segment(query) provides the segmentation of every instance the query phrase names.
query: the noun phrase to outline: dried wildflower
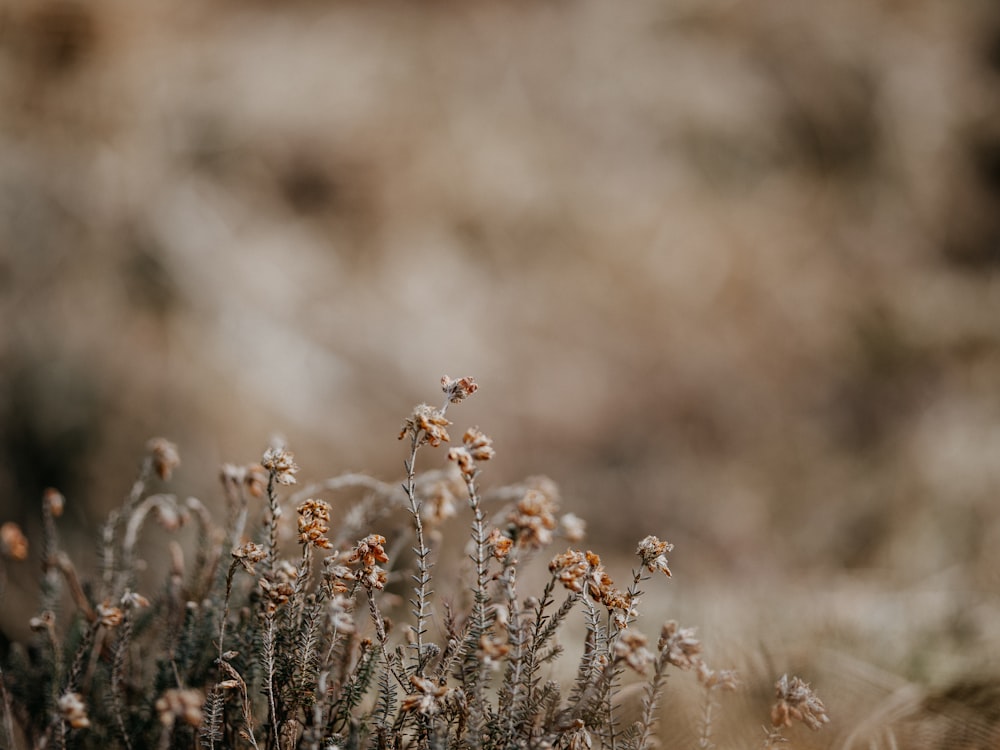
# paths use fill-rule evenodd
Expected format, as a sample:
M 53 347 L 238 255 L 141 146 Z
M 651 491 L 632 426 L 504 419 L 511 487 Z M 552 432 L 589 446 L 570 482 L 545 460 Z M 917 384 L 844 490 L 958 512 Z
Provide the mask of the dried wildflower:
M 559 519 L 559 531 L 566 540 L 572 543 L 577 543 L 581 541 L 585 538 L 586 530 L 586 522 L 573 513 L 566 513 Z
M 621 634 L 616 641 L 614 647 L 614 655 L 617 660 L 624 661 L 631 668 L 639 674 L 645 674 L 646 669 L 653 659 L 653 654 L 646 648 L 647 640 L 645 636 L 635 631 L 629 631 Z
M 174 469 L 180 465 L 179 453 L 175 444 L 161 437 L 157 437 L 148 441 L 146 447 L 152 461 L 153 468 L 158 477 L 163 480 L 169 480 Z
M 612 608 L 617 605 L 621 592 L 614 588 L 614 582 L 604 569 L 599 556 L 591 551 L 587 551 L 586 556 L 588 567 L 587 575 L 585 581 L 588 594 L 597 602 L 603 603 Z
M 498 528 L 493 528 L 490 533 L 487 539 L 487 547 L 493 557 L 500 561 L 506 560 L 513 546 L 513 540 L 506 536 Z
M 171 688 L 165 691 L 163 695 L 156 701 L 155 706 L 161 724 L 170 728 L 179 720 L 192 727 L 199 727 L 203 722 L 202 709 L 204 702 L 204 695 L 200 690 Z
M 418 692 L 407 695 L 402 701 L 401 708 L 403 712 L 416 712 L 426 716 L 430 716 L 438 713 L 441 707 L 440 700 L 448 691 L 447 687 L 431 680 L 414 674 L 410 679 L 411 684 L 416 688 Z
M 488 667 L 494 667 L 509 651 L 509 645 L 498 640 L 493 636 L 487 633 L 483 633 L 478 644 L 477 654 L 482 664 Z
M 704 661 L 699 660 L 697 666 L 697 675 L 699 680 L 704 687 L 709 690 L 720 689 L 726 691 L 733 692 L 737 690 L 740 684 L 738 673 L 734 670 L 712 670 Z
M 796 675 L 790 679 L 786 673 L 775 684 L 776 701 L 771 710 L 771 722 L 774 727 L 791 727 L 793 720 L 799 720 L 813 730 L 817 730 L 830 721 L 825 706 L 809 685 Z
M 353 571 L 345 565 L 339 564 L 328 564 L 324 573 L 324 577 L 334 594 L 338 595 L 346 593 L 351 589 L 346 582 L 352 582 L 357 580 L 357 577 Z M 335 559 L 335 557 L 327 558 L 327 563 Z
M 592 746 L 592 739 L 590 734 L 586 727 L 585 722 L 581 719 L 577 719 L 574 724 L 571 732 L 568 746 L 568 750 L 591 750 Z
M 28 555 L 28 541 L 18 524 L 9 521 L 4 523 L 0 528 L 0 552 L 5 557 L 11 560 L 18 561 L 22 561 L 26 559 Z
M 268 473 L 264 466 L 257 463 L 246 465 L 243 481 L 247 491 L 252 497 L 258 498 L 263 496 L 266 491 Z
M 406 435 L 410 435 L 417 439 L 419 444 L 429 443 L 433 447 L 437 447 L 443 442 L 450 442 L 450 437 L 445 428 L 451 424 L 444 416 L 442 412 L 427 404 L 420 404 L 414 408 L 413 414 L 405 420 L 403 428 L 399 435 L 399 439 L 403 439 Z
M 57 490 L 53 488 L 47 488 L 43 493 L 43 505 L 52 517 L 60 517 L 64 511 L 65 503 L 65 497 Z
M 128 608 L 145 608 L 150 606 L 150 601 L 144 596 L 133 591 L 126 590 L 122 596 L 120 602 L 121 606 Z
M 540 548 L 551 543 L 553 530 L 558 526 L 554 515 L 555 503 L 553 497 L 535 489 L 528 489 L 508 516 L 508 520 L 515 530 L 515 538 L 518 543 L 531 548 Z
M 377 563 L 383 563 L 388 562 L 388 558 L 385 553 L 383 545 L 386 543 L 385 537 L 377 534 L 372 534 L 359 541 L 352 551 L 347 560 L 348 564 L 355 564 L 360 562 L 365 568 L 369 568 L 373 566 Z
M 416 478 L 416 493 L 420 500 L 420 514 L 423 521 L 437 525 L 454 516 L 457 512 L 459 488 L 455 484 L 459 476 L 453 472 L 449 475 L 443 472 L 429 472 Z
M 556 555 L 549 564 L 549 569 L 557 578 L 561 584 L 569 590 L 578 593 L 583 591 L 583 584 L 588 571 L 588 563 L 586 555 L 582 552 L 571 550 Z
M 49 611 L 43 611 L 40 616 L 32 617 L 29 621 L 29 626 L 33 632 L 42 632 L 47 630 L 51 631 L 55 625 L 55 616 L 53 612 Z
M 294 475 L 299 469 L 292 453 L 283 448 L 268 448 L 263 454 L 261 465 L 274 476 L 275 481 L 283 485 L 291 485 L 297 483 Z
M 655 536 L 650 535 L 641 540 L 637 546 L 636 553 L 650 572 L 662 572 L 668 577 L 672 576 L 665 554 L 673 549 L 672 543 L 662 541 Z
M 458 403 L 469 397 L 478 390 L 478 386 L 472 377 L 465 377 L 453 380 L 446 375 L 441 378 L 441 384 L 442 390 L 446 395 L 450 403 Z
M 106 600 L 97 606 L 97 612 L 100 623 L 105 627 L 110 628 L 116 627 L 121 624 L 123 617 L 121 609 L 112 605 Z
M 448 455 L 449 460 L 455 461 L 464 477 L 472 477 L 476 472 L 476 461 L 487 461 L 494 457 L 495 452 L 492 446 L 492 440 L 477 428 L 471 428 L 463 435 L 463 445 L 455 447 L 449 450 Z
M 261 578 L 258 583 L 265 594 L 266 600 L 266 608 L 269 613 L 273 613 L 290 599 L 294 592 L 294 587 L 288 581 L 270 581 L 265 578 Z
M 329 530 L 330 513 L 331 509 L 330 505 L 323 500 L 308 499 L 297 507 L 298 519 L 299 542 L 304 545 L 312 544 L 317 547 L 328 549 L 334 545 L 325 537 Z
M 683 670 L 688 670 L 700 663 L 700 654 L 702 650 L 702 644 L 695 636 L 696 628 L 680 628 L 676 621 L 670 620 L 663 625 L 657 647 L 660 652 L 665 652 L 667 661 L 674 666 Z
M 330 619 L 330 623 L 336 632 L 344 634 L 350 634 L 355 632 L 356 626 L 352 613 L 353 603 L 350 599 L 337 592 L 328 602 L 328 614 Z
M 267 557 L 267 553 L 262 545 L 252 542 L 248 542 L 232 550 L 232 556 L 244 569 L 249 575 L 255 575 L 254 564 L 263 560 Z
M 90 727 L 90 721 L 87 715 L 86 708 L 81 695 L 75 692 L 65 692 L 58 700 L 58 708 L 62 719 L 70 724 L 75 729 Z
M 387 581 L 387 573 L 377 565 L 373 567 L 363 569 L 359 575 L 359 582 L 368 589 L 383 590 Z

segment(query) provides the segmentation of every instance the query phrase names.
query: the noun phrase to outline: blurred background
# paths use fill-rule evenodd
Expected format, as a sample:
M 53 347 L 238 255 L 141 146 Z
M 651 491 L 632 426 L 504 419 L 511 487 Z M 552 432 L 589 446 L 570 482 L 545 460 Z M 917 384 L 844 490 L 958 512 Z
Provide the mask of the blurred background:
M 909 678 L 932 680 L 983 662 L 996 637 L 1000 520 L 1000 9 L 991 0 L 843 0 L 829 3 L 717 0 L 447 2 L 7 0 L 0 9 L 0 502 L 3 517 L 36 531 L 40 491 L 54 485 L 67 495 L 67 524 L 90 530 L 126 493 L 148 437 L 162 434 L 178 443 L 184 464 L 171 488 L 219 505 L 218 465 L 256 461 L 274 433 L 285 436 L 308 480 L 359 469 L 391 481 L 401 476 L 405 448 L 394 440 L 403 418 L 418 401 L 438 402 L 440 375 L 475 376 L 482 391 L 450 414 L 459 429 L 476 423 L 495 438 L 498 456 L 483 479 L 488 485 L 546 473 L 562 487 L 564 506 L 589 522 L 593 547 L 628 552 L 649 532 L 675 542 L 670 606 L 688 606 L 708 634 L 735 629 L 728 607 L 744 613 L 739 632 L 756 643 L 788 621 Z M 755 597 L 752 628 L 738 594 Z

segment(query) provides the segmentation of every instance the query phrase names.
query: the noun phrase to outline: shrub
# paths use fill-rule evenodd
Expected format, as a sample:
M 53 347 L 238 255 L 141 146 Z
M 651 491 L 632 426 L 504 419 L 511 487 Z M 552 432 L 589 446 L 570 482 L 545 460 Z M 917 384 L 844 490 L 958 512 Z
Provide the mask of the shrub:
M 617 587 L 596 553 L 572 548 L 551 557 L 548 580 L 536 596 L 521 597 L 517 580 L 524 565 L 559 537 L 573 545 L 582 539 L 582 523 L 570 513 L 557 518 L 558 494 L 553 481 L 540 476 L 482 495 L 480 468 L 495 456 L 490 437 L 473 427 L 452 444 L 446 412 L 478 390 L 472 378 L 442 379 L 445 403 L 439 408 L 422 403 L 405 421 L 399 437 L 410 445 L 401 489 L 364 475 L 345 474 L 291 493 L 298 471 L 293 455 L 281 445 L 268 448 L 259 464 L 222 467 L 221 478 L 229 518 L 219 526 L 201 501 L 146 491 L 153 474 L 166 481 L 180 462 L 175 446 L 163 439 L 150 440 L 146 458 L 125 502 L 102 526 L 98 575 L 85 583 L 60 547 L 56 524 L 65 500 L 53 489 L 43 495 L 43 564 L 39 613 L 31 619 L 33 643 L 13 645 L 0 673 L 4 736 L 7 747 L 242 748 L 420 748 L 544 748 L 645 750 L 654 744 L 657 707 L 669 668 L 694 671 L 706 692 L 699 747 L 710 747 L 714 694 L 738 686 L 735 672 L 709 668 L 694 630 L 667 621 L 654 648 L 636 628 L 641 587 L 654 575 L 670 578 L 669 544 L 650 534 L 637 544 L 637 563 L 625 588 Z M 196 522 L 199 542 L 190 563 L 178 542 L 169 542 L 171 565 L 159 591 L 139 593 L 137 542 L 144 523 L 154 517 L 169 531 Z M 816 729 L 827 721 L 824 705 L 801 679 L 782 677 L 765 747 L 781 740 L 779 729 L 797 719 Z M 434 575 L 436 556 L 430 545 L 463 496 L 472 516 L 466 570 Z M 582 656 L 572 669 L 554 669 L 562 650 L 558 637 L 574 611 L 584 620 Z M 637 720 L 619 721 L 618 706 L 626 669 L 646 677 Z M 317 495 L 361 487 L 367 496 L 334 524 L 331 505 Z M 27 542 L 16 525 L 5 524 L 0 539 L 7 561 L 26 558 Z M 418 453 L 448 443 L 449 470 L 416 471 Z M 297 553 L 289 560 L 282 544 L 285 508 L 295 508 Z M 443 596 L 431 589 L 436 580 L 461 581 L 465 581 Z M 263 516 L 258 528 L 250 530 L 260 504 Z M 67 594 L 74 606 L 65 614 L 60 606 Z

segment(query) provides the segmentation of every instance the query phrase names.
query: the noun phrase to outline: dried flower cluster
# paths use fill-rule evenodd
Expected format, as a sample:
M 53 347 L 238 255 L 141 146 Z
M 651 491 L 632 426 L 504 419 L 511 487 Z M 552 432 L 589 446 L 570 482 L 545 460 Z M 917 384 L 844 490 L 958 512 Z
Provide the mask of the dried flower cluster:
M 263 455 L 261 465 L 273 476 L 275 481 L 283 485 L 291 485 L 296 483 L 295 475 L 299 469 L 292 454 L 284 448 L 268 448 Z
M 771 722 L 774 727 L 791 727 L 794 720 L 800 721 L 813 730 L 817 730 L 830 721 L 825 706 L 809 685 L 797 676 L 789 677 L 786 673 L 777 682 L 775 686 L 776 701 L 771 710 Z
M 413 468 L 420 448 L 450 442 L 445 411 L 478 391 L 472 377 L 441 381 L 445 401 L 439 409 L 422 403 L 407 418 L 400 437 L 411 437 L 403 489 L 347 474 L 283 497 L 300 469 L 287 448 L 269 447 L 258 464 L 225 464 L 220 476 L 229 517 L 218 526 L 202 501 L 146 491 L 153 476 L 167 482 L 181 462 L 175 445 L 161 438 L 150 441 L 147 456 L 124 505 L 110 515 L 101 533 L 100 568 L 92 580 L 83 578 L 60 547 L 57 523 L 66 501 L 56 489 L 42 495 L 42 601 L 29 620 L 33 643 L 11 645 L 0 666 L 0 746 L 41 748 L 199 748 L 203 750 L 348 750 L 529 748 L 555 750 L 652 750 L 657 710 L 668 669 L 695 672 L 707 697 L 700 747 L 707 747 L 715 694 L 738 687 L 736 673 L 708 667 L 693 629 L 665 623 L 654 651 L 636 626 L 641 584 L 657 572 L 671 577 L 666 557 L 673 546 L 651 535 L 638 542 L 631 584 L 619 590 L 596 552 L 571 549 L 553 556 L 542 595 L 524 597 L 517 585 L 533 554 L 561 537 L 576 545 L 584 536 L 584 522 L 569 512 L 557 521 L 558 493 L 553 481 L 540 476 L 481 495 L 478 483 L 484 464 L 495 457 L 491 439 L 477 428 L 468 428 L 442 468 L 420 473 Z M 156 519 L 164 534 L 196 526 L 198 546 L 194 556 L 170 539 L 164 585 L 149 599 L 137 593 L 141 530 L 148 519 Z M 796 719 L 815 729 L 828 720 L 824 706 L 804 682 L 783 677 L 771 721 L 785 728 Z M 465 505 L 473 517 L 466 569 L 446 569 L 426 540 L 443 538 L 439 525 Z M 571 688 L 544 677 L 561 651 L 563 624 L 578 614 L 584 623 L 584 645 Z M 641 717 L 622 723 L 616 705 L 625 668 L 644 676 Z M 0 527 L 1 566 L 27 558 L 29 544 L 19 526 L 9 521 Z M 315 494 L 353 486 L 372 493 L 335 520 L 331 504 Z M 408 602 L 410 621 L 400 628 L 390 621 L 405 616 Z M 296 525 L 282 520 L 294 506 Z M 298 541 L 298 559 L 285 557 Z M 376 521 L 386 535 L 370 532 Z M 411 586 L 408 597 L 395 586 Z

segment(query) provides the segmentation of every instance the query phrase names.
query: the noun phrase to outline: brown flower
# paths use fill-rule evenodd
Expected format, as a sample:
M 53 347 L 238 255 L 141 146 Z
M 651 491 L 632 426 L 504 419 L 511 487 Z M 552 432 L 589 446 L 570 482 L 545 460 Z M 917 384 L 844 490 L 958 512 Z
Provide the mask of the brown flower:
M 622 661 L 639 674 L 645 674 L 646 668 L 653 659 L 652 653 L 645 647 L 647 642 L 646 636 L 634 631 L 622 632 L 614 644 L 614 655 L 617 660 Z
M 487 547 L 494 558 L 500 561 L 506 560 L 513 546 L 513 540 L 506 536 L 498 528 L 493 528 L 490 533 L 487 539 Z
M 556 504 L 552 496 L 536 489 L 528 489 L 512 511 L 508 515 L 508 520 L 514 528 L 516 541 L 520 544 L 533 548 L 540 548 L 552 542 L 553 531 L 557 526 L 557 521 L 554 515 Z
M 663 625 L 657 647 L 660 652 L 665 652 L 665 657 L 669 663 L 682 670 L 688 670 L 700 663 L 700 654 L 702 650 L 702 644 L 695 636 L 696 632 L 695 628 L 680 628 L 677 622 L 673 620 L 669 620 Z
M 81 694 L 74 692 L 65 692 L 58 700 L 58 708 L 62 719 L 70 724 L 71 727 L 76 729 L 90 727 L 90 721 L 87 715 L 86 706 L 83 701 Z
M 673 549 L 672 543 L 662 541 L 655 536 L 646 536 L 637 546 L 636 553 L 650 572 L 662 572 L 668 577 L 672 576 L 665 554 Z
M 9 521 L 4 523 L 0 528 L 0 552 L 5 557 L 11 560 L 22 561 L 26 559 L 28 555 L 28 541 L 18 524 Z
M 459 469 L 464 476 L 471 477 L 476 474 L 476 461 L 486 461 L 491 459 L 495 454 L 492 444 L 492 440 L 477 428 L 471 428 L 463 435 L 463 445 L 455 447 L 449 450 L 448 455 L 449 460 L 455 461 L 458 465 Z
M 291 485 L 297 483 L 294 475 L 299 469 L 292 453 L 283 448 L 268 448 L 263 455 L 261 465 L 274 476 L 275 481 L 284 485 Z
M 252 565 L 265 559 L 267 555 L 266 550 L 259 544 L 252 542 L 248 542 L 232 550 L 232 556 L 244 569 L 249 575 L 254 575 L 255 571 Z
M 793 719 L 801 721 L 813 730 L 817 730 L 830 721 L 825 706 L 809 685 L 795 675 L 790 679 L 786 673 L 775 684 L 776 701 L 771 710 L 771 724 L 776 727 L 791 727 Z
M 364 567 L 371 567 L 378 563 L 387 563 L 388 559 L 383 546 L 386 542 L 386 538 L 378 534 L 372 534 L 358 541 L 347 560 L 348 564 L 356 564 L 360 562 Z
M 162 437 L 150 439 L 146 446 L 151 458 L 154 471 L 162 480 L 168 480 L 176 467 L 180 465 L 180 460 L 176 445 Z
M 121 609 L 112 605 L 106 600 L 97 606 L 97 612 L 100 622 L 104 627 L 111 628 L 116 627 L 121 624 L 123 617 Z
M 703 661 L 699 660 L 697 667 L 697 675 L 699 680 L 707 690 L 713 690 L 720 689 L 726 691 L 733 692 L 737 690 L 740 684 L 738 673 L 734 670 L 713 670 Z
M 478 386 L 472 377 L 465 377 L 453 380 L 446 375 L 441 378 L 441 386 L 443 391 L 448 397 L 449 402 L 454 403 L 458 403 L 469 397 L 478 390 Z
M 165 691 L 163 695 L 157 700 L 155 705 L 161 725 L 172 727 L 178 719 L 191 727 L 199 727 L 203 722 L 202 709 L 204 702 L 204 695 L 200 690 L 171 688 Z
M 334 545 L 325 537 L 329 530 L 330 513 L 331 509 L 330 505 L 323 500 L 308 499 L 297 507 L 298 519 L 299 542 L 304 545 L 312 544 L 317 547 L 328 549 Z
M 406 435 L 410 435 L 416 438 L 419 444 L 429 443 L 432 447 L 437 447 L 443 442 L 450 442 L 450 437 L 447 432 L 446 427 L 451 424 L 444 416 L 442 412 L 427 404 L 420 404 L 414 408 L 413 414 L 405 420 L 404 425 L 399 435 L 399 439 L 403 439 Z

